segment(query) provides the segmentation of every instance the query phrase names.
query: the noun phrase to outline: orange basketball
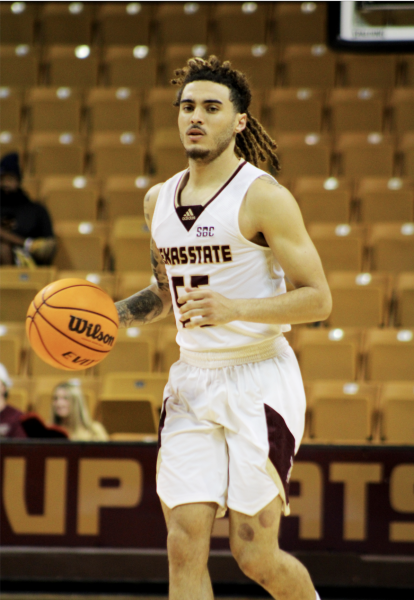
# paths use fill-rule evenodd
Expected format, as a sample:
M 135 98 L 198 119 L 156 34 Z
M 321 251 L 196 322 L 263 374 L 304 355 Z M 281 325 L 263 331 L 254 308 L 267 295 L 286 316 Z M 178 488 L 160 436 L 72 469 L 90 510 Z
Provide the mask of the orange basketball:
M 26 331 L 31 345 L 36 354 L 47 363 L 57 368 L 70 371 L 86 369 L 95 365 L 104 359 L 113 347 L 117 336 L 119 321 L 117 311 L 114 303 L 107 293 L 94 284 L 82 279 L 69 278 L 57 281 L 43 288 L 35 297 L 28 310 L 26 320 Z

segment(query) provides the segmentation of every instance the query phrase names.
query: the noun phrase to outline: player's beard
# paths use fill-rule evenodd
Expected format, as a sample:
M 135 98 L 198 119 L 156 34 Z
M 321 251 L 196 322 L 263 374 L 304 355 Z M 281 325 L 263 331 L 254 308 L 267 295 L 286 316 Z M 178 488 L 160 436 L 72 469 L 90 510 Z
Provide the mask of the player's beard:
M 206 149 L 195 146 L 189 148 L 185 148 L 187 158 L 194 160 L 202 164 L 209 164 L 217 158 L 228 148 L 234 137 L 234 132 L 233 125 L 223 132 L 217 141 L 216 147 L 212 149 Z

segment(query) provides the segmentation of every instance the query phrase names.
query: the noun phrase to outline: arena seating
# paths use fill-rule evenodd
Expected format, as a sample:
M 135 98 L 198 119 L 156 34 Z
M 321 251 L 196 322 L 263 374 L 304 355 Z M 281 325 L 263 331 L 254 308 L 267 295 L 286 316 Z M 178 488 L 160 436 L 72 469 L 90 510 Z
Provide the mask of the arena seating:
M 27 3 L 18 9 L 10 2 L 0 3 L 0 154 L 19 151 L 24 171 L 24 186 L 31 196 L 45 203 L 54 221 L 59 247 L 52 269 L 1 268 L 0 340 L 2 360 L 15 380 L 9 403 L 22 408 L 34 408 L 48 421 L 53 385 L 73 375 L 82 380 L 91 412 L 103 421 L 113 439 L 136 439 L 155 434 L 168 369 L 179 356 L 173 315 L 147 326 L 122 331 L 114 351 L 100 366 L 73 374 L 47 366 L 29 348 L 23 328 L 27 307 L 37 291 L 57 278 L 80 277 L 98 284 L 115 299 L 125 298 L 153 282 L 149 253 L 149 234 L 144 220 L 143 199 L 149 188 L 187 166 L 177 134 L 177 109 L 172 106 L 176 92 L 168 82 L 188 57 L 215 54 L 247 73 L 254 89 L 251 110 L 278 142 L 282 169 L 278 180 L 290 189 L 298 201 L 309 233 L 319 252 L 333 293 L 334 309 L 326 323 L 293 327 L 287 337 L 298 356 L 308 394 L 307 441 L 337 443 L 414 443 L 411 423 L 414 410 L 414 62 L 412 55 L 366 55 L 334 53 L 325 45 L 326 3 L 161 2 Z

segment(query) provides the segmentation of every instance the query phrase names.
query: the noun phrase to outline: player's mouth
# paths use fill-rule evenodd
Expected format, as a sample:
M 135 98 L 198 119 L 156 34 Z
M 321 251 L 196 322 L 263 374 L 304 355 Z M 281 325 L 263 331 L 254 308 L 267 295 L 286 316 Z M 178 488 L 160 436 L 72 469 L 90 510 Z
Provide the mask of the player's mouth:
M 186 134 L 191 141 L 199 141 L 205 134 L 200 128 L 196 127 L 191 127 L 187 132 L 187 134 Z

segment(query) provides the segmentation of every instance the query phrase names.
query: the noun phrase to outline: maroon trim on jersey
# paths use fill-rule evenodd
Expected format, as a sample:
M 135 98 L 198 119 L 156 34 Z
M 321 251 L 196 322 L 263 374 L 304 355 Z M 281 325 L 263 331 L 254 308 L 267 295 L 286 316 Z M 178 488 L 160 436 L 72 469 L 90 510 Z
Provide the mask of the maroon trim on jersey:
M 161 446 L 161 434 L 164 427 L 166 416 L 166 408 L 167 402 L 171 396 L 169 396 L 163 401 L 163 405 L 159 424 L 158 437 L 158 451 L 160 450 Z
M 294 438 L 282 416 L 272 408 L 266 404 L 264 404 L 268 432 L 269 448 L 269 458 L 280 476 L 285 491 L 286 501 L 288 504 L 289 483 L 289 479 L 294 456 L 295 444 Z
M 178 182 L 174 195 L 174 205 L 176 213 L 181 222 L 188 232 L 192 227 L 199 217 L 207 207 L 210 204 L 217 198 L 236 176 L 247 163 L 244 160 L 237 168 L 229 178 L 210 200 L 204 205 L 195 205 L 177 206 L 177 202 L 180 198 L 181 192 L 179 188 L 184 177 L 187 175 L 188 171 L 185 172 Z

